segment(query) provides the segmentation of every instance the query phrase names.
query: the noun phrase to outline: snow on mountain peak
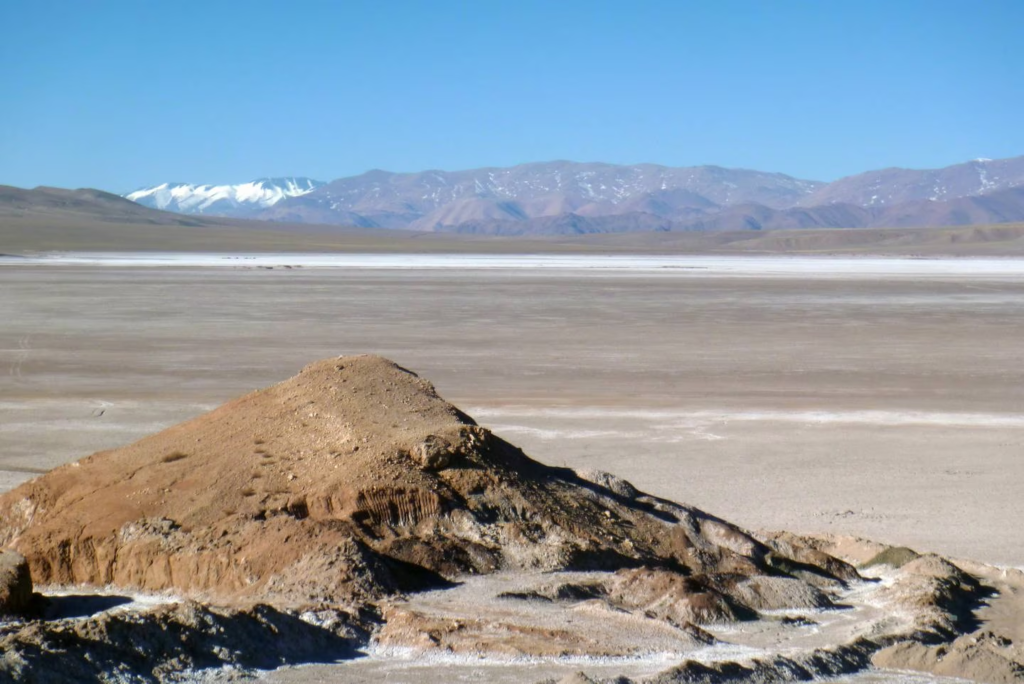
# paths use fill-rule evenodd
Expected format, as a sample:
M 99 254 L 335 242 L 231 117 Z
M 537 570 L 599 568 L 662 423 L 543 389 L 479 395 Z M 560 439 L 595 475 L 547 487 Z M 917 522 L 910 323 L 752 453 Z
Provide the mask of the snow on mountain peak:
M 165 183 L 123 195 L 128 199 L 153 208 L 184 213 L 206 213 L 233 216 L 243 216 L 271 206 L 286 198 L 302 196 L 322 186 L 323 182 L 301 177 L 263 178 L 245 183 L 228 185 L 202 185 L 183 183 Z

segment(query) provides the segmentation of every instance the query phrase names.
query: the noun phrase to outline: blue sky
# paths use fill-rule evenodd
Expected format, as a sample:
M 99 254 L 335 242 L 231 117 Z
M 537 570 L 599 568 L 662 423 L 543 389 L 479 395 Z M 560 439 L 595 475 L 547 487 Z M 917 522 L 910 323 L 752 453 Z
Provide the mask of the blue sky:
M 1019 0 L 809 0 L 525 1 L 227 2 L 0 0 L 0 184 L 96 187 L 120 192 L 163 181 L 238 182 L 262 176 L 304 175 L 327 180 L 376 168 L 401 171 L 499 166 L 554 159 L 745 167 L 825 180 L 885 166 L 935 167 L 975 158 L 1024 155 L 1024 3 Z

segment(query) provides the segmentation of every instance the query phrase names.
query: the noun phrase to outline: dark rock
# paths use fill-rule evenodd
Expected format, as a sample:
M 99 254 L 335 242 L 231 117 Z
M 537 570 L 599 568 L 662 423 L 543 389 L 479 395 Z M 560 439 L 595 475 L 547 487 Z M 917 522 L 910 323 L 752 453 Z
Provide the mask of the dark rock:
M 33 604 L 33 587 L 28 563 L 25 557 L 16 551 L 6 550 L 0 553 L 0 616 L 22 615 L 30 611 Z

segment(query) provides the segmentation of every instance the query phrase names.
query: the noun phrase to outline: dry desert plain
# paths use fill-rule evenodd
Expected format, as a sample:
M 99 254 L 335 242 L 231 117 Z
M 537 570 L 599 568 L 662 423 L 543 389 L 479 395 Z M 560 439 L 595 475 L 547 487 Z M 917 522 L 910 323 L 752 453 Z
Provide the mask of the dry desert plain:
M 371 352 L 391 358 L 432 380 L 442 395 L 542 462 L 615 472 L 653 494 L 692 504 L 748 528 L 847 533 L 995 564 L 1024 567 L 1024 261 L 801 259 L 754 257 L 632 259 L 602 265 L 593 258 L 348 257 L 344 260 L 281 255 L 256 259 L 181 258 L 145 265 L 126 259 L 9 261 L 0 266 L 0 482 L 4 491 L 36 474 L 97 450 L 120 445 L 212 408 L 230 398 L 291 376 L 306 363 L 333 355 Z

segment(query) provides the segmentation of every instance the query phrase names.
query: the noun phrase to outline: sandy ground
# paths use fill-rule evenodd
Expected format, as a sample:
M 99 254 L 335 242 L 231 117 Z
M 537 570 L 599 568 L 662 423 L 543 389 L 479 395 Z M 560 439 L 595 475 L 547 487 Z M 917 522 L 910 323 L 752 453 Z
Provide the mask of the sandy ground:
M 289 377 L 311 360 L 339 354 L 373 351 L 390 357 L 433 380 L 442 394 L 544 462 L 613 470 L 653 493 L 694 504 L 747 527 L 851 533 L 994 563 L 1024 566 L 1024 266 L 995 273 L 958 267 L 956 274 L 926 273 L 734 274 L 665 268 L 662 272 L 546 269 L 404 270 L 195 268 L 197 267 L 0 266 L 0 488 L 8 488 L 46 468 L 151 433 L 252 389 Z

